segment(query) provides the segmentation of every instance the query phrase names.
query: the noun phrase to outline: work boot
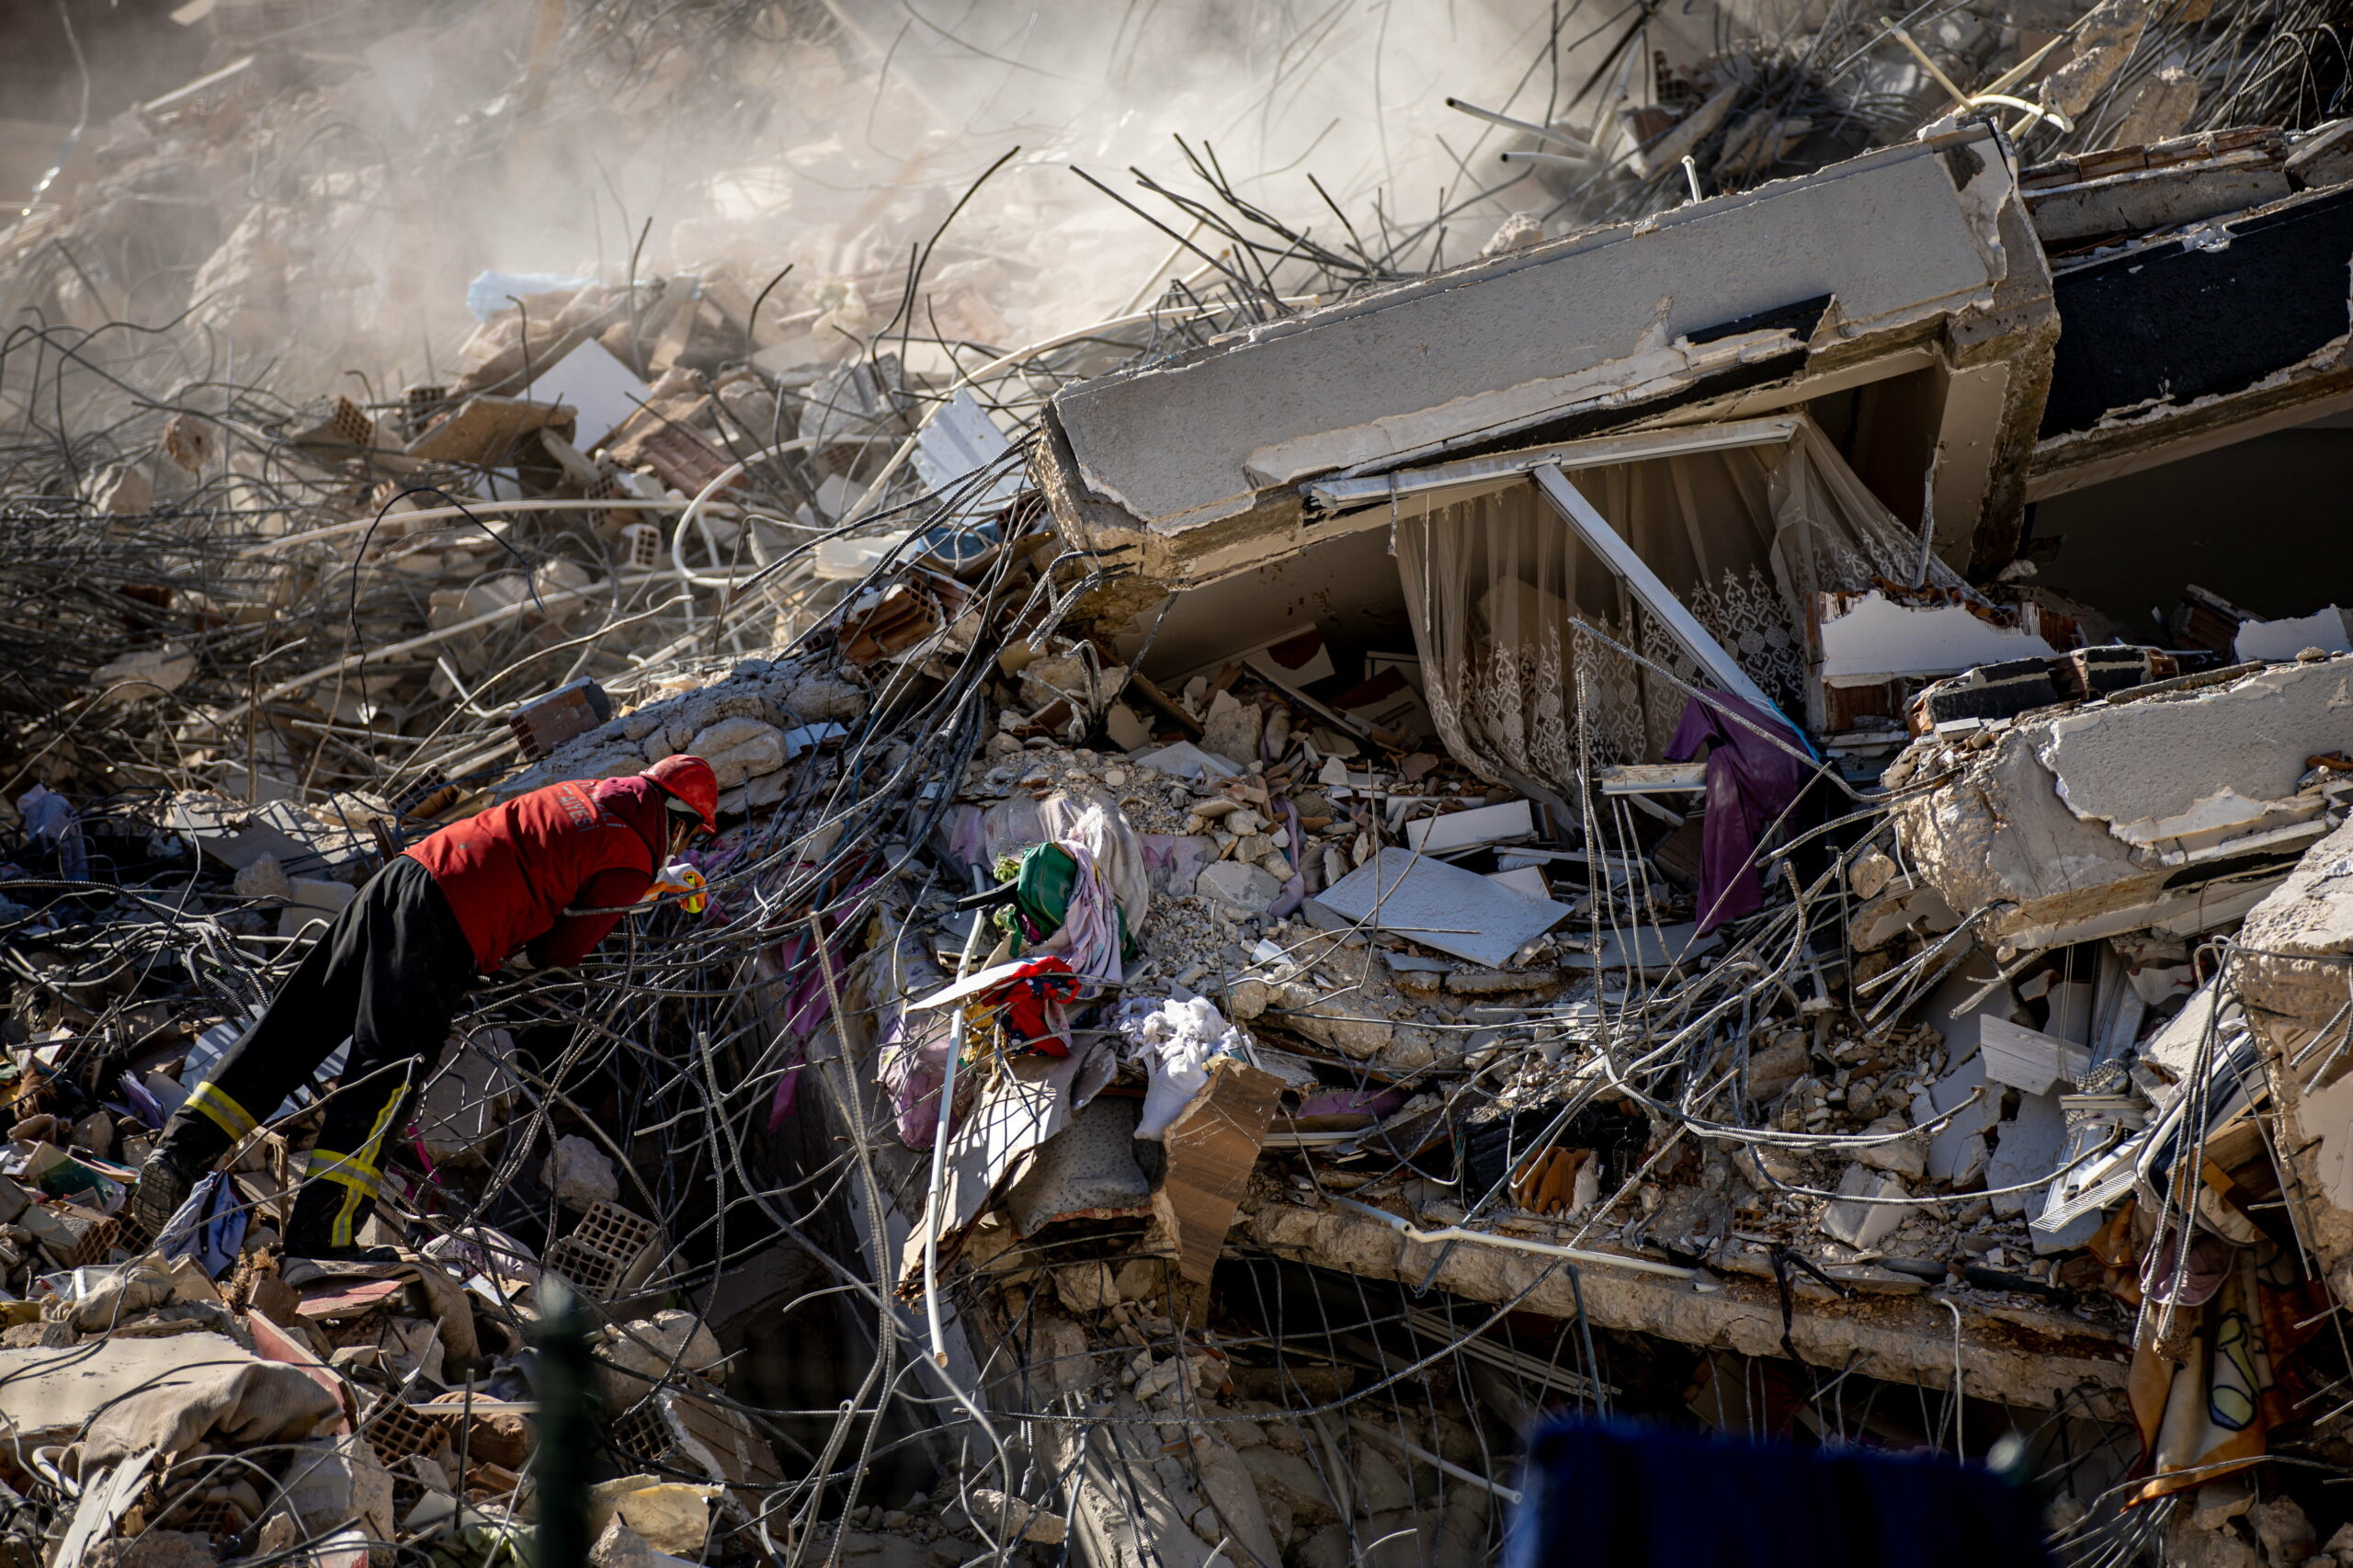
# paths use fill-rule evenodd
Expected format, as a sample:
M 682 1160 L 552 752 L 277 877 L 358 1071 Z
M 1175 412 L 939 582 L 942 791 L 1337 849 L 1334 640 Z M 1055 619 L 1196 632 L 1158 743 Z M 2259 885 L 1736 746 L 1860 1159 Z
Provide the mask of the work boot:
M 159 1236 L 169 1221 L 186 1202 L 205 1170 L 164 1148 L 158 1148 L 145 1160 L 125 1208 L 128 1217 L 147 1241 Z
M 401 1261 L 393 1248 L 360 1246 L 354 1240 L 338 1244 L 333 1236 L 333 1222 L 346 1192 L 336 1182 L 312 1178 L 299 1187 L 284 1238 L 285 1262 L 280 1270 L 292 1284 L 294 1267 L 298 1262 L 384 1264 Z M 351 1235 L 356 1238 L 374 1209 L 372 1201 L 362 1200 L 350 1219 Z

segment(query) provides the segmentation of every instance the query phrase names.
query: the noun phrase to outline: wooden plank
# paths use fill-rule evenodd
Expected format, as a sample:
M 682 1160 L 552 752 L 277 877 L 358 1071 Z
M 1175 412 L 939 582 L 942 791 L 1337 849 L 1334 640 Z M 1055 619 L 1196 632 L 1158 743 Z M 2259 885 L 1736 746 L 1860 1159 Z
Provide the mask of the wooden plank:
M 1602 767 L 1598 771 L 1604 795 L 1631 795 L 1702 791 L 1706 787 L 1706 765 L 1704 761 L 1687 763 L 1643 764 Z

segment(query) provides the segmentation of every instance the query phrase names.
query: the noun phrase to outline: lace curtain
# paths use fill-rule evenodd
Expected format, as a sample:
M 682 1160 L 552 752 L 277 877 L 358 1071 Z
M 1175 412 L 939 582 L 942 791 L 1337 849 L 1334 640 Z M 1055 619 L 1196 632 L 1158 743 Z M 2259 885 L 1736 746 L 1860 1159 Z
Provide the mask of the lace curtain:
M 1580 725 L 1594 765 L 1656 758 L 1678 719 L 1698 666 L 1524 478 L 1400 500 L 1393 542 L 1433 718 L 1451 753 L 1483 778 L 1575 798 Z M 1802 713 L 1804 607 L 1817 590 L 1861 590 L 1877 575 L 1908 583 L 1919 570 L 1918 540 L 1865 488 L 1812 422 L 1802 420 L 1790 443 L 1664 457 L 1570 472 L 1569 478 L 1763 689 L 1791 714 Z M 1928 581 L 1957 588 L 1961 579 L 1932 555 Z M 1665 667 L 1673 680 L 1621 653 L 1612 642 Z

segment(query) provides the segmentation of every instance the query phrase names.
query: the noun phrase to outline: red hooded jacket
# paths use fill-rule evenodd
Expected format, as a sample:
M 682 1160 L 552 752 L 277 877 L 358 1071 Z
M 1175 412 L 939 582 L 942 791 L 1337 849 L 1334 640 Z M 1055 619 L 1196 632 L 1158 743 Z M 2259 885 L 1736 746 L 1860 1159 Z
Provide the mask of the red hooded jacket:
M 509 956 L 528 946 L 531 961 L 544 968 L 576 964 L 618 923 L 619 914 L 565 915 L 567 909 L 619 910 L 643 898 L 667 843 L 666 792 L 646 778 L 566 782 L 535 790 L 433 834 L 404 852 L 427 868 L 449 903 L 483 973 L 496 971 Z

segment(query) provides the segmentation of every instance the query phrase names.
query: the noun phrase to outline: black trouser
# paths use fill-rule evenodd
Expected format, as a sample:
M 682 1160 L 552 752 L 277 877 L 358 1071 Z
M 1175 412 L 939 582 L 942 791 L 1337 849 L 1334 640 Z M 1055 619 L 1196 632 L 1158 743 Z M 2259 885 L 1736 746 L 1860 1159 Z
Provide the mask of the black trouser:
M 401 856 L 375 875 L 316 942 L 252 1027 L 228 1050 L 216 1070 L 168 1121 L 159 1150 L 190 1172 L 209 1167 L 310 1078 L 347 1036 L 353 1043 L 288 1224 L 287 1244 L 297 1255 L 351 1244 L 372 1208 L 381 1182 L 384 1150 L 415 1091 L 437 1063 L 457 1006 L 477 973 L 470 944 L 438 882 L 421 862 Z

